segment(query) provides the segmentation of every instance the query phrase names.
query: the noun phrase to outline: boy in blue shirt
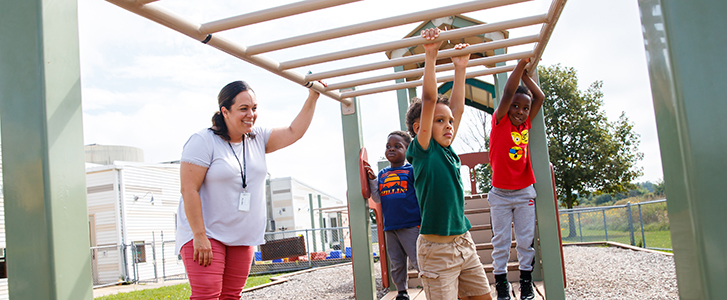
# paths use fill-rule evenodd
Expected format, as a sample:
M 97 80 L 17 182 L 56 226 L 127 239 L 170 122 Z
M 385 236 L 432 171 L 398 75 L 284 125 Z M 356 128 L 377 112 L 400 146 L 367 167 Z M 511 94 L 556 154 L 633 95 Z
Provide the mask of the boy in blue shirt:
M 387 253 L 391 263 L 391 275 L 398 292 L 396 300 L 408 300 L 407 285 L 408 274 L 407 255 L 412 266 L 417 266 L 416 251 L 416 241 L 419 235 L 419 226 L 421 222 L 420 210 L 414 188 L 413 170 L 411 165 L 406 162 L 405 158 L 406 150 L 411 141 L 411 137 L 404 131 L 395 131 L 389 134 L 386 146 L 385 157 L 390 162 L 390 166 L 381 170 L 377 178 L 370 167 L 366 166 L 373 200 L 377 203 L 381 203 L 382 208 L 384 229 Z

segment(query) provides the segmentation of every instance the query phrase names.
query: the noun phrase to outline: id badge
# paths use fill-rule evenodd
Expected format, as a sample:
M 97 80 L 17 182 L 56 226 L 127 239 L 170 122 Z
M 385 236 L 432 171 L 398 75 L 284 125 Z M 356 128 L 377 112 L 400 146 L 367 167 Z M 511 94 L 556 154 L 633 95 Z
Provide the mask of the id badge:
M 238 210 L 246 212 L 250 210 L 250 208 L 251 194 L 247 192 L 242 192 L 239 197 L 238 206 Z

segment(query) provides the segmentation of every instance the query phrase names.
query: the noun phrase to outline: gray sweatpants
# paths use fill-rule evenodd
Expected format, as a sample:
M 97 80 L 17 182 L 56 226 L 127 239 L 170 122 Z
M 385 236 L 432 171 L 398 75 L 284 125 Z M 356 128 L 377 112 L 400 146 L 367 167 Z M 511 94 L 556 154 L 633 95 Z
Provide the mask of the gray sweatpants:
M 419 229 L 416 225 L 415 227 L 404 228 L 395 230 L 385 231 L 386 246 L 388 257 L 390 261 L 391 271 L 391 276 L 398 291 L 404 291 L 408 289 L 407 279 L 408 281 L 407 255 L 412 266 L 418 267 L 417 262 L 416 242 L 419 235 Z
M 507 263 L 509 259 L 512 237 L 510 228 L 514 227 L 516 247 L 520 271 L 532 271 L 535 251 L 532 245 L 534 240 L 535 224 L 535 209 L 534 200 L 537 196 L 535 188 L 531 185 L 525 188 L 517 190 L 509 190 L 492 188 L 487 196 L 491 208 L 490 212 L 493 235 L 492 241 L 493 247 L 492 255 L 494 268 L 493 275 L 507 274 Z

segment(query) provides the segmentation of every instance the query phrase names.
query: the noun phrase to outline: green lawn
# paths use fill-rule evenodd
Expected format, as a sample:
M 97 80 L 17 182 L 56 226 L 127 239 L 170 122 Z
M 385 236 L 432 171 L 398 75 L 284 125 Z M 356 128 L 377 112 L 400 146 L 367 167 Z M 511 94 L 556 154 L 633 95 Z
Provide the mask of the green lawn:
M 562 230 L 561 232 L 564 243 L 601 241 L 606 241 L 606 237 L 603 230 L 592 230 L 584 229 L 582 232 L 582 238 L 580 232 L 576 232 L 576 236 L 571 238 L 568 237 L 568 230 Z M 670 232 L 668 231 L 647 231 L 644 233 L 647 247 L 658 248 L 672 248 Z M 630 244 L 630 237 L 628 231 L 622 231 L 608 230 L 608 241 L 618 242 L 625 244 Z M 637 246 L 641 245 L 642 238 L 640 229 L 634 232 L 634 239 Z
M 94 299 L 103 300 L 137 300 L 160 299 L 171 299 L 169 300 L 178 299 L 190 299 L 191 291 L 188 283 L 163 287 L 152 289 L 141 290 L 125 293 L 121 293 L 114 295 L 99 297 Z M 271 282 L 269 278 L 281 275 L 282 274 L 269 274 L 267 275 L 253 276 L 249 277 L 246 283 L 245 288 L 253 287 L 256 286 Z

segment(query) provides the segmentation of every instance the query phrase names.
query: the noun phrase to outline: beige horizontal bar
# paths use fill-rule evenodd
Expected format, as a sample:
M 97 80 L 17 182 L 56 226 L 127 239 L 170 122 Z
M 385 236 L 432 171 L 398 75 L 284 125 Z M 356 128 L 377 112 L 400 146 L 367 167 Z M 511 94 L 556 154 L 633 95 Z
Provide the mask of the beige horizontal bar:
M 548 16 L 548 20 L 546 24 L 542 28 L 540 33 L 541 39 L 537 44 L 534 50 L 535 54 L 534 59 L 530 62 L 528 68 L 530 76 L 534 76 L 537 66 L 548 43 L 556 24 L 560 16 L 565 5 L 566 0 L 553 0 L 549 9 Z
M 199 30 L 200 26 L 154 3 L 141 6 L 137 5 L 133 0 L 106 0 L 121 7 L 195 39 L 202 41 L 206 39 L 208 35 L 202 34 Z M 250 56 L 246 54 L 245 47 L 240 45 L 235 44 L 219 36 L 215 36 L 210 38 L 207 44 L 252 64 L 267 70 L 275 74 L 304 86 L 307 82 L 304 75 L 291 71 L 280 71 L 278 67 L 278 63 L 262 55 Z M 351 103 L 351 99 L 341 99 L 339 91 L 325 91 L 323 85 L 315 81 L 311 88 L 333 99 L 341 102 L 347 105 Z
M 200 25 L 190 21 L 179 15 L 167 9 L 156 3 L 151 3 L 144 5 L 142 5 L 135 0 L 107 0 L 107 1 L 148 19 L 172 29 L 199 41 L 202 41 L 206 36 L 199 31 Z
M 417 36 L 396 41 L 330 53 L 323 54 L 305 58 L 281 62 L 280 69 L 290 69 L 310 65 L 353 57 L 394 49 L 417 45 L 428 42 L 425 38 Z M 471 36 L 508 29 L 532 25 L 543 23 L 547 21 L 547 17 L 544 13 L 543 15 L 532 16 L 518 19 L 494 23 L 471 26 L 457 29 L 440 33 L 439 37 L 433 41 L 441 41 Z
M 298 14 L 336 6 L 362 0 L 307 0 L 280 6 L 223 19 L 202 24 L 201 28 L 201 32 L 206 34 L 218 32 L 244 26 L 285 17 Z
M 337 90 L 349 87 L 359 86 L 379 82 L 417 76 L 420 76 L 424 73 L 422 68 L 412 70 L 402 71 L 384 75 L 367 78 L 332 84 L 328 84 L 326 90 Z M 523 52 L 513 53 L 481 58 L 470 60 L 467 66 L 471 67 L 489 64 L 493 64 L 513 60 L 521 59 L 533 56 L 534 51 L 525 51 Z M 440 65 L 436 66 L 436 72 L 440 72 L 454 70 L 454 64 L 450 63 L 448 64 Z M 455 57 L 459 53 L 463 54 L 468 53 L 467 49 L 462 49 L 451 55 Z M 469 53 L 473 53 L 470 50 Z
M 258 54 L 326 40 L 382 29 L 427 20 L 468 12 L 487 9 L 532 0 L 480 0 L 422 11 L 403 15 L 336 28 L 279 40 L 251 46 L 247 50 L 249 55 Z
M 349 98 L 378 93 L 395 90 L 410 88 L 420 86 L 422 85 L 422 80 L 408 82 L 385 86 L 348 92 L 341 93 L 341 98 Z M 507 72 L 511 71 L 516 67 L 511 65 L 509 66 L 502 66 L 479 71 L 471 72 L 466 74 L 466 78 L 470 78 Z M 436 82 L 446 82 L 454 80 L 454 75 L 450 75 L 448 76 L 438 77 Z
M 424 61 L 424 54 L 419 54 L 400 58 L 397 58 L 386 61 L 379 62 L 357 66 L 306 75 L 307 81 L 319 80 L 347 75 L 369 71 L 405 65 Z M 506 39 L 473 45 L 467 48 L 471 53 L 497 49 L 537 42 L 540 40 L 538 35 L 532 35 L 518 38 Z M 451 57 L 450 53 L 458 50 L 451 49 L 439 51 L 438 58 L 445 57 Z

